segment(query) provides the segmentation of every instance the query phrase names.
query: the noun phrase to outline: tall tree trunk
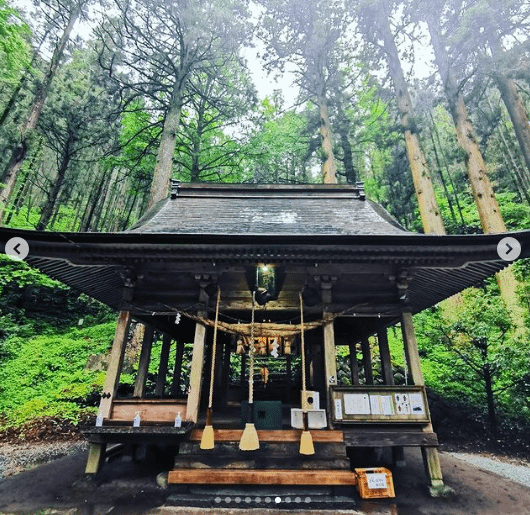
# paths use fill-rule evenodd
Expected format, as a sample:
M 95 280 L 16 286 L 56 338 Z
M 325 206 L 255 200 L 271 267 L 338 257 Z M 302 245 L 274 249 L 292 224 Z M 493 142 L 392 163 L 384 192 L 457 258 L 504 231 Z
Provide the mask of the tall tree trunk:
M 378 16 L 378 24 L 383 40 L 390 72 L 394 85 L 398 107 L 404 132 L 405 143 L 423 227 L 426 234 L 446 234 L 445 228 L 435 194 L 432 179 L 420 141 L 412 123 L 413 113 L 412 101 L 401 65 L 397 48 L 388 19 L 384 14 Z
M 61 37 L 54 50 L 54 52 L 45 75 L 40 85 L 35 94 L 29 113 L 22 131 L 21 138 L 14 148 L 10 159 L 0 179 L 0 183 L 4 185 L 0 195 L 0 222 L 2 221 L 5 211 L 5 207 L 13 191 L 18 174 L 30 147 L 32 134 L 37 125 L 38 120 L 48 94 L 53 79 L 77 18 L 80 15 L 82 3 L 80 2 L 70 13 L 69 21 Z
M 484 233 L 503 233 L 507 231 L 492 185 L 488 177 L 486 165 L 472 126 L 463 97 L 449 63 L 449 59 L 442 39 L 434 20 L 430 19 L 428 25 L 437 66 L 441 76 L 449 106 L 449 110 L 454 122 L 458 142 L 464 153 L 469 182 L 478 212 L 482 228 Z M 511 268 L 507 268 L 496 274 L 501 295 L 509 310 L 513 315 L 513 320 L 516 326 L 516 334 L 523 334 L 525 330 L 524 321 L 524 313 L 518 302 L 517 290 L 518 284 Z
M 336 164 L 333 149 L 333 138 L 329 116 L 327 100 L 324 94 L 321 94 L 318 98 L 318 103 L 320 114 L 320 129 L 322 149 L 324 157 L 324 160 L 322 164 L 322 172 L 323 182 L 326 184 L 337 184 L 336 169 Z
M 437 145 L 440 149 L 443 159 L 443 166 L 445 169 L 448 178 L 451 185 L 454 197 L 454 200 L 458 210 L 460 222 L 463 229 L 467 226 L 463 214 L 463 210 L 458 197 L 457 189 L 454 182 L 452 175 L 450 171 L 440 138 L 439 132 L 434 119 L 431 112 L 429 113 L 430 117 L 432 130 L 431 134 L 433 145 L 434 150 L 435 148 L 435 153 L 438 157 L 438 153 L 436 149 Z M 440 174 L 443 178 L 443 175 L 441 165 L 440 165 Z
M 148 209 L 152 207 L 155 203 L 168 196 L 169 181 L 171 177 L 174 153 L 175 151 L 177 131 L 180 121 L 182 106 L 183 80 L 178 80 L 175 84 L 170 106 L 165 118 L 151 186 L 148 204 Z
M 95 189 L 94 188 L 91 197 L 90 196 L 91 201 L 87 207 L 87 211 L 88 211 L 86 220 L 83 221 L 82 226 L 84 231 L 88 231 L 91 225 L 98 204 L 102 202 L 101 196 L 107 179 L 105 173 L 102 173 L 99 183 Z
M 506 76 L 502 71 L 495 74 L 495 79 L 503 101 L 509 113 L 520 148 L 524 158 L 527 170 L 527 175 L 530 174 L 530 123 L 524 102 L 519 93 L 515 80 Z M 493 58 L 496 62 L 502 60 L 504 52 L 501 42 L 496 34 L 489 39 L 489 44 Z
M 492 378 L 490 364 L 486 362 L 483 366 L 483 372 L 484 382 L 488 412 L 488 418 L 489 424 L 493 434 L 496 435 L 498 431 L 496 413 L 493 390 L 493 382 Z
M 36 228 L 38 230 L 45 230 L 50 220 L 56 204 L 58 196 L 64 182 L 64 179 L 72 156 L 71 149 L 73 142 L 71 135 L 67 140 L 63 151 L 60 165 L 54 182 L 50 191 L 45 205 L 41 213 L 40 219 Z
M 357 175 L 354 164 L 353 156 L 353 152 L 349 137 L 350 131 L 350 124 L 348 119 L 341 106 L 339 104 L 339 115 L 340 121 L 338 125 L 338 129 L 343 155 L 343 159 L 344 173 L 348 184 L 356 184 L 357 180 Z
M 42 146 L 43 138 L 39 138 L 36 150 L 33 155 L 32 159 L 23 177 L 20 182 L 21 182 L 20 186 L 11 207 L 5 220 L 5 224 L 8 225 L 10 222 L 15 211 L 18 213 L 20 208 L 21 201 L 24 197 L 24 192 L 26 192 L 28 188 L 28 180 L 30 175 L 33 170 L 36 160 L 40 153 L 40 150 Z

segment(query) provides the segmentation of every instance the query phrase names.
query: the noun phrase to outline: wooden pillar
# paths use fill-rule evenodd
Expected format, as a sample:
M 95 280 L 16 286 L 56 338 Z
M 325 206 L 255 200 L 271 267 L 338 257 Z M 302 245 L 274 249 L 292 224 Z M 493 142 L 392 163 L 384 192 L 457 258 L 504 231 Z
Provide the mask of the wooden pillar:
M 175 361 L 175 365 L 173 375 L 173 379 L 171 389 L 171 395 L 175 397 L 179 396 L 181 392 L 182 365 L 183 360 L 184 348 L 185 346 L 183 341 L 177 341 L 176 350 Z
M 419 353 L 413 325 L 412 315 L 410 311 L 405 311 L 402 313 L 401 324 L 406 358 L 409 370 L 414 384 L 424 386 L 424 381 L 421 369 Z M 422 446 L 422 453 L 424 461 L 425 470 L 431 482 L 431 494 L 437 496 L 443 494 L 448 488 L 444 486 L 438 451 L 437 447 Z M 423 427 L 423 431 L 428 432 L 433 432 L 432 424 L 429 423 Z
M 170 336 L 164 333 L 163 335 L 161 352 L 160 361 L 155 391 L 155 395 L 159 397 L 163 397 L 165 390 L 166 379 L 168 370 L 169 355 L 170 355 L 171 340 L 172 340 Z
M 85 474 L 93 475 L 98 473 L 103 463 L 105 457 L 106 445 L 105 443 L 90 443 L 88 451 L 88 455 L 87 462 L 85 469 Z
M 357 358 L 357 343 L 353 343 L 349 345 L 350 354 L 349 357 L 350 363 L 351 377 L 352 385 L 360 385 L 359 370 Z
M 334 322 L 332 321 L 325 324 L 323 329 L 324 335 L 324 368 L 326 389 L 325 398 L 327 406 L 328 420 L 329 427 L 333 429 L 332 416 L 332 409 L 330 405 L 330 401 L 331 397 L 330 390 L 331 387 L 337 385 L 336 349 L 334 334 Z
M 99 408 L 99 412 L 104 418 L 108 418 L 111 414 L 112 406 L 113 401 L 116 395 L 123 363 L 128 334 L 131 318 L 130 312 L 122 310 L 119 314 L 110 356 Z
M 410 375 L 414 385 L 424 385 L 424 382 L 420 364 L 420 360 L 417 343 L 414 331 L 412 316 L 411 311 L 403 311 L 401 319 L 401 326 L 403 338 L 405 354 Z
M 373 385 L 374 381 L 372 367 L 372 363 L 371 350 L 369 341 L 368 337 L 363 337 L 361 340 L 361 346 L 363 357 L 363 365 L 365 377 L 365 384 L 369 385 Z
M 196 324 L 190 373 L 190 385 L 187 403 L 187 419 L 193 422 L 197 422 L 199 413 L 204 363 L 207 329 L 204 324 L 197 322 Z M 199 302 L 205 305 L 208 303 L 209 297 L 204 289 L 211 283 L 207 279 L 203 280 L 200 278 L 200 287 Z M 197 315 L 203 317 L 207 316 L 206 310 L 198 310 Z
M 377 331 L 378 344 L 382 369 L 382 373 L 384 380 L 384 385 L 394 385 L 394 379 L 389 346 L 388 341 L 387 327 L 382 327 Z
M 110 355 L 108 367 L 99 407 L 99 412 L 105 420 L 110 417 L 112 410 L 112 404 L 117 392 L 121 372 L 124 358 L 131 318 L 130 311 L 121 311 L 119 314 L 112 347 Z M 88 457 L 85 472 L 87 474 L 96 474 L 100 469 L 103 462 L 106 448 L 106 444 L 102 443 L 91 443 L 89 447 Z
M 152 325 L 146 325 L 143 338 L 139 363 L 133 394 L 134 397 L 143 398 L 145 394 L 146 383 L 150 359 L 154 332 Z
M 188 395 L 187 408 L 187 412 L 188 420 L 195 422 L 198 420 L 203 371 L 206 339 L 206 326 L 198 322 L 196 325 L 190 374 L 190 390 Z M 203 316 L 205 313 L 201 313 Z

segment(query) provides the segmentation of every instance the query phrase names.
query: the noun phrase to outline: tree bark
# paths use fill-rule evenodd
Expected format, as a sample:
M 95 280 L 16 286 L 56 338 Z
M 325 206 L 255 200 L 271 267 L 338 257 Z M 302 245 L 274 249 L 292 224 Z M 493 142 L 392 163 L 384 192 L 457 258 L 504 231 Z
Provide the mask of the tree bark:
M 514 128 L 515 133 L 523 155 L 527 170 L 527 174 L 530 174 L 530 123 L 526 109 L 523 100 L 520 95 L 515 80 L 508 77 L 502 71 L 495 74 L 496 82 L 503 101 L 507 109 Z M 491 50 L 493 59 L 499 62 L 502 58 L 504 53 L 500 40 L 496 37 L 492 36 L 489 41 L 489 45 Z
M 498 434 L 497 433 L 497 425 L 496 412 L 493 391 L 493 382 L 489 363 L 485 363 L 483 367 L 483 372 L 484 382 L 488 412 L 488 418 L 491 430 L 494 435 Z
M 59 63 L 76 21 L 81 11 L 82 1 L 71 11 L 68 23 L 55 49 L 46 73 L 40 85 L 35 94 L 29 113 L 22 131 L 21 138 L 13 150 L 11 157 L 0 179 L 0 183 L 4 185 L 0 195 L 0 222 L 2 222 L 5 212 L 5 208 L 14 188 L 18 174 L 27 155 L 31 142 L 31 136 L 37 125 L 38 120 L 48 94 L 51 84 L 57 70 Z
M 450 112 L 455 126 L 458 142 L 465 155 L 465 160 L 469 181 L 478 211 L 484 233 L 502 233 L 507 231 L 490 181 L 487 175 L 487 169 L 467 111 L 463 96 L 458 87 L 455 76 L 450 67 L 445 46 L 437 29 L 430 19 L 428 24 L 435 56 L 436 63 L 443 82 Z
M 464 152 L 466 165 L 469 181 L 479 216 L 484 234 L 495 233 L 503 233 L 507 231 L 492 185 L 488 177 L 486 165 L 472 126 L 462 94 L 458 87 L 456 79 L 450 66 L 447 51 L 435 23 L 432 19 L 427 21 L 437 66 L 441 76 L 450 111 L 455 126 L 458 144 Z M 521 335 L 525 332 L 524 313 L 518 302 L 517 291 L 518 284 L 511 268 L 507 268 L 496 274 L 497 282 L 503 299 L 513 316 L 513 320 L 516 326 L 516 334 Z
M 329 116 L 327 101 L 325 95 L 321 94 L 318 98 L 318 104 L 320 112 L 320 131 L 324 160 L 322 164 L 322 172 L 323 182 L 326 184 L 337 184 L 336 169 L 336 163 L 333 150 L 333 138 Z
M 154 204 L 168 195 L 169 181 L 171 177 L 174 153 L 175 151 L 177 131 L 180 121 L 182 106 L 182 81 L 177 80 L 174 87 L 171 104 L 164 121 L 163 129 L 152 181 L 147 209 L 150 209 Z
M 63 149 L 61 161 L 55 180 L 49 193 L 47 201 L 41 213 L 41 216 L 38 224 L 35 230 L 45 230 L 50 220 L 60 192 L 72 155 L 71 149 L 73 142 L 72 136 L 70 135 L 65 144 L 65 148 Z
M 413 112 L 412 102 L 401 64 L 397 48 L 388 19 L 389 18 L 378 16 L 378 23 L 384 43 L 390 74 L 394 85 L 398 108 L 404 133 L 406 148 L 423 227 L 426 234 L 446 234 L 445 228 L 435 194 L 431 176 L 421 144 L 412 124 Z

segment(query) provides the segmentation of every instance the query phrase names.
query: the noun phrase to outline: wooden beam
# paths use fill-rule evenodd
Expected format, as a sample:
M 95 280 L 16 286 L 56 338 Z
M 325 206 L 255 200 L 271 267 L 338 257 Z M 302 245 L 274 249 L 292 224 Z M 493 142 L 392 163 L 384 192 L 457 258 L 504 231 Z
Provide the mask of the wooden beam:
M 369 385 L 373 385 L 374 381 L 372 367 L 372 363 L 371 350 L 369 341 L 368 337 L 363 337 L 361 340 L 361 345 L 363 357 L 363 364 L 365 379 L 365 384 Z
M 424 385 L 424 381 L 420 363 L 420 358 L 418 350 L 417 341 L 415 335 L 411 311 L 403 311 L 401 319 L 401 326 L 405 352 L 407 363 L 414 385 Z
M 383 327 L 378 330 L 377 334 L 380 357 L 382 370 L 382 374 L 384 379 L 384 384 L 389 385 L 394 385 L 394 379 L 389 346 L 388 341 L 387 327 Z
M 258 436 L 260 442 L 299 442 L 303 430 L 294 429 L 289 430 L 257 430 Z M 344 443 L 344 438 L 343 431 L 335 430 L 311 430 L 312 438 L 314 442 L 321 443 Z M 214 437 L 216 442 L 239 442 L 243 431 L 238 429 L 214 429 Z M 190 432 L 189 440 L 196 442 L 201 441 L 203 429 L 195 429 Z
M 146 323 L 145 327 L 140 356 L 138 369 L 135 381 L 135 384 L 133 396 L 136 397 L 143 398 L 145 394 L 146 383 L 150 359 L 151 354 L 154 330 L 152 326 Z
M 112 404 L 117 392 L 121 372 L 123 363 L 129 328 L 131 321 L 131 314 L 127 311 L 121 311 L 119 314 L 106 375 L 99 408 L 99 413 L 105 418 L 109 418 L 112 410 Z
M 269 469 L 265 470 L 247 469 L 243 470 L 233 469 L 218 469 L 214 470 L 198 469 L 177 469 L 169 471 L 168 484 L 226 484 L 249 485 L 331 485 L 354 486 L 357 481 L 356 473 L 346 470 L 273 470 Z
M 155 391 L 155 395 L 159 397 L 163 397 L 165 390 L 166 378 L 168 370 L 168 365 L 170 352 L 171 342 L 171 337 L 165 333 L 163 334 L 160 361 Z

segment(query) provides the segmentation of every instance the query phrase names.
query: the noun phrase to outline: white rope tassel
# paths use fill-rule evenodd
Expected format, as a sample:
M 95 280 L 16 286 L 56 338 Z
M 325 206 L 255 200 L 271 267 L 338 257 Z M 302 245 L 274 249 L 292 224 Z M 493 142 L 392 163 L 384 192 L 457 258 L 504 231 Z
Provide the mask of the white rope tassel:
M 314 447 L 311 434 L 308 429 L 307 397 L 306 392 L 306 378 L 305 355 L 305 340 L 304 329 L 303 306 L 303 299 L 301 291 L 299 294 L 300 304 L 300 313 L 301 321 L 300 319 L 301 337 L 301 355 L 302 377 L 302 397 L 301 402 L 303 422 L 303 431 L 301 436 L 299 453 L 305 455 L 311 455 L 315 454 Z
M 255 302 L 255 292 L 253 292 L 252 299 L 252 318 L 250 336 L 251 338 L 249 352 L 249 396 L 247 420 L 239 445 L 240 450 L 247 451 L 251 451 L 259 449 L 259 440 L 257 432 L 253 422 L 253 386 L 254 364 L 254 356 L 255 352 L 254 341 Z

